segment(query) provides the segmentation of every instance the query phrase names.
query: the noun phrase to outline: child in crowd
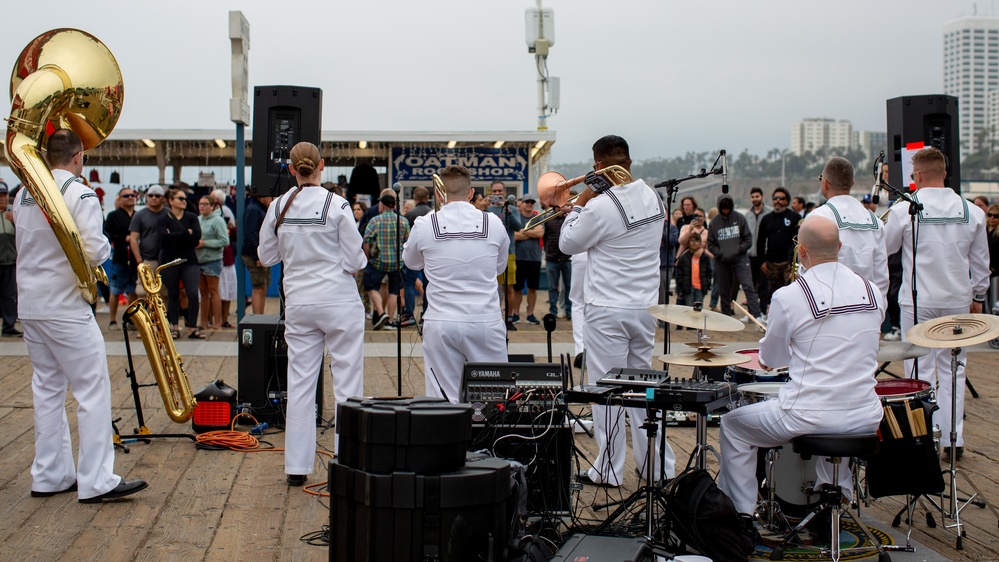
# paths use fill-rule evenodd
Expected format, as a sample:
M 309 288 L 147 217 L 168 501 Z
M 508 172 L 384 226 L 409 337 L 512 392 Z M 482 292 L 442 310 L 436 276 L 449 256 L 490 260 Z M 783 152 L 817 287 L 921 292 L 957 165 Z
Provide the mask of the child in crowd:
M 703 302 L 704 296 L 710 293 L 712 276 L 711 260 L 705 255 L 700 236 L 691 236 L 687 242 L 686 251 L 678 259 L 676 265 L 676 278 L 678 286 L 678 291 L 686 297 L 685 304 L 690 307 L 696 302 Z

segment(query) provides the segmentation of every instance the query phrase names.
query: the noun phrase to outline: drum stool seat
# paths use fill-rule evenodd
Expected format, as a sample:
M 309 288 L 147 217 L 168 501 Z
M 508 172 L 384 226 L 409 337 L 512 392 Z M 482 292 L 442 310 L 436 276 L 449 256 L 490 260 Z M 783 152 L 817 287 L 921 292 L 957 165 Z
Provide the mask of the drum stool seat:
M 791 440 L 793 451 L 805 458 L 813 456 L 825 457 L 825 461 L 833 464 L 833 484 L 822 484 L 819 502 L 785 537 L 781 544 L 775 547 L 770 556 L 771 560 L 782 560 L 785 548 L 795 539 L 800 531 L 815 517 L 828 512 L 831 522 L 831 539 L 828 551 L 833 561 L 838 561 L 843 552 L 862 551 L 877 549 L 879 562 L 890 562 L 890 556 L 881 544 L 843 502 L 844 497 L 839 485 L 839 466 L 841 459 L 848 457 L 864 458 L 874 455 L 879 449 L 880 439 L 876 433 L 868 434 L 813 434 L 800 436 Z M 866 546 L 843 549 L 839 545 L 840 523 L 841 517 L 847 517 L 859 526 L 873 547 Z M 854 488 L 856 488 L 857 471 L 853 470 Z M 825 553 L 825 548 L 801 546 L 800 548 L 815 548 Z

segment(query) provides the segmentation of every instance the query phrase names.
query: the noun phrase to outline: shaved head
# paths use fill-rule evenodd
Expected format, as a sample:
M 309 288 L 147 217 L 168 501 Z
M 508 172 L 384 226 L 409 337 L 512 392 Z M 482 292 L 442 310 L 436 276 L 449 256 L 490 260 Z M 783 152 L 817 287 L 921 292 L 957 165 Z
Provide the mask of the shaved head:
M 806 266 L 811 267 L 819 263 L 837 261 L 840 247 L 839 230 L 835 222 L 823 217 L 812 215 L 803 220 L 798 236 L 799 250 L 803 247 L 809 258 L 809 262 Z

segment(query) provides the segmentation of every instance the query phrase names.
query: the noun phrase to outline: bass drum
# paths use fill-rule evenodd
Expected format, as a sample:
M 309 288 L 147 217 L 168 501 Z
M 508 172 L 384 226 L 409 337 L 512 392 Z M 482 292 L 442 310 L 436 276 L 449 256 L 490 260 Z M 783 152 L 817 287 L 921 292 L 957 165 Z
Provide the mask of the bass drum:
M 783 513 L 797 518 L 806 515 L 811 504 L 819 498 L 813 490 L 816 479 L 816 468 L 818 459 L 814 456 L 806 461 L 793 451 L 788 442 L 779 448 L 759 448 L 758 453 L 757 475 L 760 495 L 766 500 L 770 495 L 767 483 L 767 455 L 772 449 L 775 453 L 774 481 L 775 495 Z M 738 385 L 741 396 L 740 405 L 752 404 L 776 398 L 784 382 L 760 382 Z

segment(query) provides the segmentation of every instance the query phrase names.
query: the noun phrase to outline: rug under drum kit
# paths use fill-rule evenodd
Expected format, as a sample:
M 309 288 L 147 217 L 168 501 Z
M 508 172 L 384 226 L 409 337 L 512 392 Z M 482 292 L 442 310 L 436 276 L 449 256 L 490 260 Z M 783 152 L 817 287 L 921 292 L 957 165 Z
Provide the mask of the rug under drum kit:
M 507 502 L 511 494 L 510 463 L 495 458 L 466 463 L 465 456 L 471 433 L 471 407 L 426 397 L 395 399 L 350 399 L 337 407 L 338 458 L 329 464 L 330 515 L 330 560 L 338 562 L 396 562 L 500 560 L 508 538 Z

